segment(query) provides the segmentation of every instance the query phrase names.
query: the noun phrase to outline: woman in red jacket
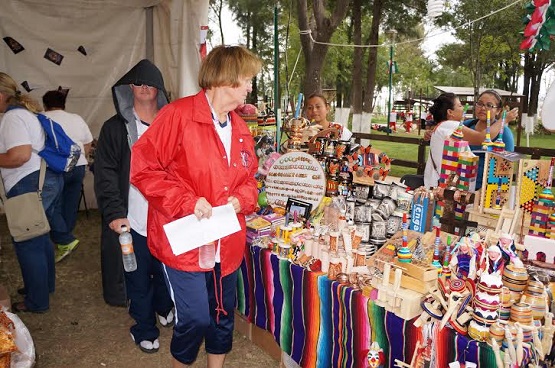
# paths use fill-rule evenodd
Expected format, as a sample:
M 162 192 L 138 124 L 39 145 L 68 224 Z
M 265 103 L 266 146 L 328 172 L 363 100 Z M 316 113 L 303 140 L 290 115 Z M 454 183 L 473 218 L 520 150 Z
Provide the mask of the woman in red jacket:
M 149 202 L 148 235 L 150 251 L 163 263 L 167 282 L 175 304 L 176 318 L 171 345 L 173 367 L 183 367 L 194 363 L 204 339 L 209 367 L 223 367 L 225 355 L 231 350 L 234 324 L 237 272 L 242 260 L 246 245 L 245 215 L 253 212 L 257 199 L 257 186 L 254 178 L 258 165 L 254 150 L 254 142 L 246 124 L 234 111 L 252 90 L 251 80 L 261 69 L 261 60 L 242 46 L 220 46 L 213 49 L 203 61 L 199 74 L 200 93 L 173 102 L 160 111 L 149 130 L 139 139 L 132 149 L 131 181 L 142 193 Z M 210 269 L 200 267 L 198 247 L 179 255 L 174 254 L 162 226 L 183 216 L 194 215 L 199 219 L 211 217 L 213 207 L 229 204 L 233 205 L 242 230 L 215 241 L 214 267 Z

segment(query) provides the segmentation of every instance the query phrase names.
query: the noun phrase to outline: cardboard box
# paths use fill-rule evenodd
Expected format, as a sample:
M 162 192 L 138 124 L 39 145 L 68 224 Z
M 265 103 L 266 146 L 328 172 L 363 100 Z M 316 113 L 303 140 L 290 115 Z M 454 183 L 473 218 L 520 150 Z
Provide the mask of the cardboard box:
M 277 361 L 281 363 L 281 357 L 282 351 L 280 347 L 274 339 L 273 335 L 269 332 L 254 325 L 252 327 L 252 341 L 269 355 Z
M 249 322 L 246 317 L 237 311 L 235 311 L 235 318 L 234 329 L 238 332 L 245 336 L 248 339 L 252 341 L 252 323 Z
M 11 300 L 7 290 L 5 286 L 1 284 L 0 285 L 0 305 L 1 305 L 9 311 L 11 311 Z

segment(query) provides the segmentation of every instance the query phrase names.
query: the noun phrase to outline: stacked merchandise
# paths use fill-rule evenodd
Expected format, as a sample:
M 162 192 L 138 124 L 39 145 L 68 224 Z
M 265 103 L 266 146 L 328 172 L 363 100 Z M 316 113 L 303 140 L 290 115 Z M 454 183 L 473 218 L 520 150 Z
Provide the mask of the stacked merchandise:
M 357 184 L 352 194 L 346 198 L 347 216 L 347 220 L 353 221 L 356 228 L 362 235 L 362 242 L 359 248 L 368 250 L 366 256 L 369 257 L 384 245 L 388 239 L 400 230 L 403 222 L 403 215 L 409 220 L 411 211 L 411 205 L 413 194 L 404 184 L 398 183 L 393 183 L 389 184 L 381 181 L 376 181 L 370 192 L 370 187 Z
M 314 148 L 311 153 L 318 161 L 326 174 L 326 196 L 330 197 L 340 195 L 347 196 L 352 184 L 353 176 L 348 157 L 350 151 L 351 145 L 350 141 L 343 141 L 327 137 L 317 137 L 314 144 Z
M 438 187 L 442 188 L 446 188 L 449 182 L 453 182 L 453 178 L 456 178 L 455 182 L 456 188 L 465 191 L 470 190 L 474 190 L 478 163 L 479 158 L 471 152 L 467 141 L 462 140 L 462 127 L 459 126 L 452 136 L 444 141 L 444 148 Z M 463 219 L 466 206 L 461 204 L 456 204 L 455 211 L 455 219 Z M 443 202 L 438 201 L 436 211 L 436 216 L 441 217 L 443 210 Z
M 553 210 L 555 202 L 555 198 L 551 189 L 551 184 L 553 176 L 553 168 L 555 164 L 555 158 L 551 158 L 549 175 L 545 189 L 540 193 L 532 208 L 530 225 L 529 230 L 529 235 L 544 237 L 554 238 L 552 231 L 551 217 L 554 212 Z
M 246 223 L 247 230 L 246 232 L 247 242 L 252 244 L 255 241 L 263 241 L 265 237 L 269 237 L 271 230 L 271 223 L 263 218 L 258 216 L 254 216 L 249 218 Z

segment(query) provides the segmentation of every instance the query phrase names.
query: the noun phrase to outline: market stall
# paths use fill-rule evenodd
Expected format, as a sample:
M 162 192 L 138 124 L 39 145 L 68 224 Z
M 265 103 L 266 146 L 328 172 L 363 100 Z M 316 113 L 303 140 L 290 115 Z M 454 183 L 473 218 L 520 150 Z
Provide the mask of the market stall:
M 554 160 L 530 160 L 505 152 L 498 140 L 484 142 L 486 160 L 481 191 L 475 193 L 478 160 L 463 137 L 460 127 L 445 140 L 438 187 L 410 188 L 394 180 L 386 180 L 390 161 L 385 153 L 336 139 L 333 132 L 318 133 L 304 143 L 303 132 L 295 132 L 294 143 L 288 142 L 288 152 L 282 155 L 273 153 L 261 157 L 259 213 L 247 221 L 249 248 L 241 269 L 237 310 L 253 325 L 270 332 L 282 351 L 301 367 L 448 367 L 465 366 L 497 367 L 547 364 L 552 359 L 554 270 L 552 253 L 555 229 L 554 198 L 551 188 Z

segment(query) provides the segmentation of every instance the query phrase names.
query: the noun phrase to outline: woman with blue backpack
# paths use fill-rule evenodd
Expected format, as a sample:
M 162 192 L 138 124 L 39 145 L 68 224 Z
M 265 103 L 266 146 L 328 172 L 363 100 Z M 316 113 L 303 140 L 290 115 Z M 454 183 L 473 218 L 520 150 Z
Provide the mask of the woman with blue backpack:
M 45 147 L 45 134 L 36 115 L 41 109 L 39 103 L 27 94 L 23 94 L 18 90 L 16 82 L 8 74 L 0 72 L 0 113 L 4 113 L 0 125 L 0 171 L 7 198 L 38 190 L 41 164 L 41 158 L 38 153 Z M 54 248 L 49 236 L 49 232 L 24 241 L 13 241 L 15 252 L 21 269 L 24 286 L 19 292 L 25 295 L 24 301 L 13 303 L 12 312 L 24 312 L 43 313 L 49 309 L 49 294 L 55 291 L 55 275 Z M 46 167 L 44 182 L 42 189 L 42 202 L 46 215 L 50 222 L 55 204 L 59 199 L 63 183 L 61 175 Z

